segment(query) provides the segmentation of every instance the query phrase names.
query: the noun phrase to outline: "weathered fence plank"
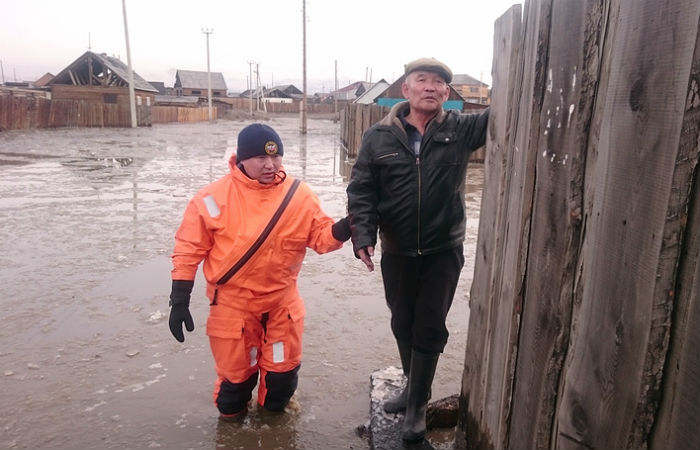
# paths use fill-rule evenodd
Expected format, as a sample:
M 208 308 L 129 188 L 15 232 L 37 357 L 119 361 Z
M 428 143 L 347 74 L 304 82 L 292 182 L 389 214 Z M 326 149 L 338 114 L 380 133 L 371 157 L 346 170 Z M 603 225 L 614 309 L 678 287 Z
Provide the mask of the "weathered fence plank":
M 679 176 L 678 185 L 689 186 L 687 171 L 677 158 L 690 69 L 698 28 L 700 5 L 694 1 L 657 2 L 646 0 L 632 3 L 622 2 L 611 46 L 610 58 L 602 64 L 610 74 L 597 149 L 599 166 L 590 182 L 599 187 L 594 196 L 583 249 L 581 308 L 562 386 L 562 406 L 557 417 L 558 436 L 554 443 L 557 448 L 640 448 L 644 446 L 654 419 L 667 349 L 673 299 L 674 273 L 680 250 L 678 221 L 667 213 L 680 207 L 670 195 L 674 181 Z M 663 102 L 659 102 L 659 92 L 651 86 L 663 86 Z M 687 193 L 681 200 L 687 203 Z
M 504 201 L 499 197 L 499 201 L 482 202 L 479 220 L 479 232 L 480 244 L 477 248 L 475 269 L 470 296 L 470 324 L 465 359 L 471 362 L 465 369 L 463 376 L 463 401 L 460 408 L 461 422 L 465 424 L 464 436 L 456 442 L 466 442 L 468 448 L 502 448 L 502 439 L 498 432 L 502 408 L 498 407 L 496 411 L 486 403 L 486 386 L 492 382 L 502 390 L 508 390 L 509 381 L 504 381 L 502 376 L 494 375 L 493 379 L 486 378 L 490 364 L 491 350 L 497 337 L 493 335 L 491 327 L 495 313 L 492 308 L 493 287 L 500 276 L 502 237 L 504 226 Z M 515 5 L 495 23 L 494 54 L 500 53 L 508 56 L 496 60 L 493 72 L 493 94 L 489 120 L 489 131 L 486 144 L 483 196 L 494 198 L 505 194 L 507 183 L 507 174 L 511 163 L 507 157 L 513 154 L 509 150 L 513 145 L 515 127 L 512 111 L 517 110 L 513 93 L 519 91 L 520 75 L 519 71 L 521 28 L 521 6 Z M 497 403 L 508 400 L 499 395 L 491 402 L 495 407 Z
M 535 190 L 531 206 L 532 212 L 525 282 L 520 334 L 517 344 L 517 370 L 510 423 L 509 448 L 547 448 L 551 446 L 551 429 L 556 406 L 558 385 L 570 337 L 573 293 L 581 239 L 583 185 L 588 131 L 595 97 L 595 90 L 599 69 L 599 59 L 592 48 L 599 44 L 603 28 L 601 22 L 603 3 L 596 1 L 565 0 L 551 2 L 551 17 L 543 22 L 542 30 L 552 37 L 548 42 L 539 41 L 539 46 L 546 50 L 540 57 L 547 75 L 537 80 L 535 99 L 542 98 L 542 105 L 532 123 L 529 146 L 525 151 L 537 158 L 535 169 Z
M 700 428 L 697 423 L 700 416 L 700 361 L 700 295 L 700 264 L 698 264 L 698 248 L 700 248 L 700 181 L 696 174 L 690 194 L 690 200 L 687 212 L 681 208 L 674 216 L 687 226 L 684 233 L 684 249 L 695 249 L 695 254 L 680 259 L 679 263 L 673 315 L 674 326 L 672 330 L 668 357 L 664 368 L 665 376 L 658 417 L 652 431 L 651 448 L 697 449 L 700 438 Z M 678 160 L 692 162 L 694 157 L 696 168 L 700 133 L 700 31 L 696 40 L 680 143 Z M 681 186 L 672 189 L 672 195 L 686 195 Z M 682 200 L 675 203 L 682 204 Z

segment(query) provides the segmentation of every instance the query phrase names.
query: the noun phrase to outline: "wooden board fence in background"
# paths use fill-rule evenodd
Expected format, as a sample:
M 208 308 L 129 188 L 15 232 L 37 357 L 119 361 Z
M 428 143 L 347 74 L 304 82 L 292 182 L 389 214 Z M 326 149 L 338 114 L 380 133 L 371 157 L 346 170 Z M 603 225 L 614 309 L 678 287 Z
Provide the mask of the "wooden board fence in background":
M 68 100 L 64 99 L 54 100 L 38 97 L 32 97 L 5 95 L 0 95 L 0 131 L 43 128 L 80 127 L 131 127 L 130 110 L 128 105 L 112 104 L 83 100 Z M 208 121 L 208 107 L 142 106 L 137 106 L 137 121 L 139 126 L 149 126 L 154 123 L 162 123 L 177 122 L 182 123 Z M 213 108 L 213 117 L 216 121 L 218 110 Z

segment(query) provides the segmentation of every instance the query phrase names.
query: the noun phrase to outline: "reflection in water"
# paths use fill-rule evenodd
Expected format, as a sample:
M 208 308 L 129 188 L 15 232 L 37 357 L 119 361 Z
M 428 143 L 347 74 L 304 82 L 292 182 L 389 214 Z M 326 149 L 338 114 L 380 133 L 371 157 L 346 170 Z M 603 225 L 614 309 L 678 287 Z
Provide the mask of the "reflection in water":
M 301 169 L 301 173 L 300 175 L 301 179 L 306 179 L 307 159 L 307 151 L 308 135 L 300 133 L 299 140 L 299 164 Z
M 142 158 L 126 157 L 118 157 L 109 156 L 105 157 L 86 157 L 65 159 L 60 162 L 61 165 L 68 168 L 74 173 L 89 180 L 92 187 L 98 189 L 107 185 L 114 185 L 122 182 L 130 175 L 131 171 L 137 171 L 139 167 L 143 165 L 144 161 Z
M 217 423 L 215 440 L 217 449 L 248 449 L 252 448 L 269 449 L 293 449 L 298 448 L 296 431 L 299 414 L 299 406 L 294 404 L 294 398 L 284 413 L 276 413 L 270 412 L 256 405 L 245 415 L 232 421 L 219 419 Z

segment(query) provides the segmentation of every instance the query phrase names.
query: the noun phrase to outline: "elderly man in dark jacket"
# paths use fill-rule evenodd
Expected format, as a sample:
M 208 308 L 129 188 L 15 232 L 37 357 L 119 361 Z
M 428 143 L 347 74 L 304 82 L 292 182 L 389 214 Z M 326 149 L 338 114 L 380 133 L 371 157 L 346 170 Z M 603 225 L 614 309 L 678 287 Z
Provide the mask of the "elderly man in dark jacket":
M 402 92 L 407 101 L 395 105 L 386 117 L 366 132 L 347 188 L 349 213 L 353 219 L 353 245 L 356 256 L 362 260 L 371 272 L 374 268 L 372 258 L 379 230 L 382 248 L 381 266 L 386 300 L 391 312 L 391 328 L 397 342 L 404 373 L 408 378 L 407 386 L 397 397 L 387 401 L 383 408 L 389 412 L 405 411 L 402 438 L 407 441 L 421 441 L 426 434 L 425 412 L 439 355 L 447 344 L 448 334 L 445 322 L 464 262 L 463 247 L 466 220 L 464 201 L 464 189 L 467 164 L 471 153 L 485 144 L 489 110 L 479 114 L 465 115 L 453 110 L 445 111 L 442 106 L 449 96 L 452 72 L 446 65 L 432 58 L 421 58 L 406 65 Z

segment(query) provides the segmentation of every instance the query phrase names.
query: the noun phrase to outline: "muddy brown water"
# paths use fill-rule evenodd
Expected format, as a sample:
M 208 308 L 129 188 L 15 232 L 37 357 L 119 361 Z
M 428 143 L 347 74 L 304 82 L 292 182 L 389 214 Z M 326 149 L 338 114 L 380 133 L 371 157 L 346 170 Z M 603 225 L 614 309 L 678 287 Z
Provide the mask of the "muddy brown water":
M 174 234 L 191 194 L 227 172 L 227 158 L 235 149 L 236 133 L 251 121 L 219 121 L 215 123 L 171 124 L 135 129 L 70 129 L 0 132 L 0 325 L 0 428 L 0 448 L 83 449 L 216 449 L 220 448 L 363 449 L 369 443 L 354 430 L 369 421 L 369 378 L 372 371 L 401 363 L 391 334 L 379 270 L 369 274 L 353 255 L 350 243 L 332 254 L 320 255 L 308 250 L 298 286 L 307 306 L 304 352 L 299 387 L 285 415 L 269 416 L 253 407 L 241 424 L 220 423 L 211 397 L 215 373 L 204 329 L 208 307 L 201 269 L 195 285 L 191 308 L 196 328 L 181 345 L 171 337 L 167 324 L 170 262 Z M 318 195 L 325 211 L 336 219 L 344 216 L 346 204 L 345 190 L 349 168 L 338 143 L 339 124 L 326 120 L 309 119 L 307 135 L 300 135 L 298 117 L 278 117 L 265 120 L 281 134 L 285 148 L 284 166 L 288 172 L 305 180 Z M 472 274 L 483 173 L 481 166 L 471 166 L 468 175 L 468 237 L 465 247 L 466 264 L 448 320 L 450 340 L 438 366 L 432 398 L 459 393 L 468 323 L 468 295 Z M 435 443 L 448 445 L 450 435 L 434 434 Z

